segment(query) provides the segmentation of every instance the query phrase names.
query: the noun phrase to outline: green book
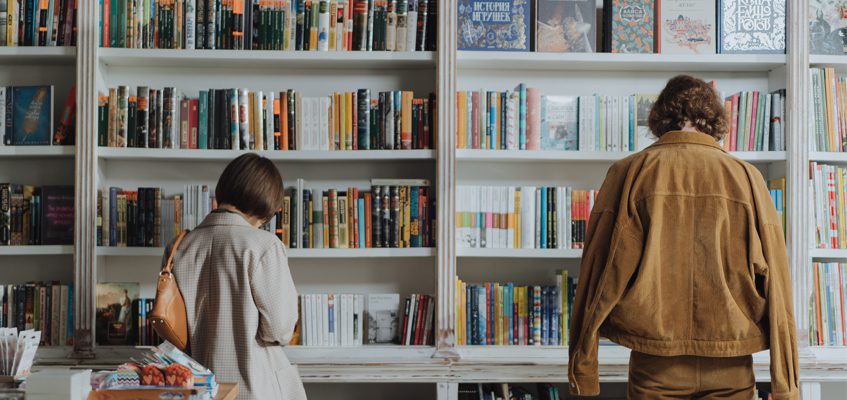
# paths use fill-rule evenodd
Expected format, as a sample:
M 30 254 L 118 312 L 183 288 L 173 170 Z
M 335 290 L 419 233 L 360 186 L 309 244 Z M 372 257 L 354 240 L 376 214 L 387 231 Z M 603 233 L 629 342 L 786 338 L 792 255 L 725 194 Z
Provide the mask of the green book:
M 198 127 L 198 149 L 208 149 L 208 91 L 202 90 L 199 93 Z
M 126 39 L 127 27 L 127 0 L 117 0 L 117 36 L 116 41 L 117 39 L 116 47 L 122 48 L 127 47 Z
M 763 144 L 764 131 L 766 126 L 766 122 L 767 92 L 760 92 L 758 100 L 758 106 L 757 131 L 754 151 L 761 151 L 763 148 L 762 144 Z
M 746 121 L 745 122 L 746 127 L 745 132 L 745 137 L 743 151 L 750 151 L 749 145 L 751 136 L 755 132 L 752 132 L 754 122 L 753 119 L 756 116 L 753 112 L 754 97 L 753 92 L 748 92 L 747 95 Z

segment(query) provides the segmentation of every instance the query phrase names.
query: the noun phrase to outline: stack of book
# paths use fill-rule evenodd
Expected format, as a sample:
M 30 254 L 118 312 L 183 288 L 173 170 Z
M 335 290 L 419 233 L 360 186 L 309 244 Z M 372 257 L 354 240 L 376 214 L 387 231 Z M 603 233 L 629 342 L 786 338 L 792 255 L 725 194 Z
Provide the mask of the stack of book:
M 544 346 L 566 346 L 568 342 L 569 321 L 577 279 L 568 276 L 567 271 L 563 270 L 557 273 L 557 286 L 519 286 L 512 284 L 487 283 L 476 285 L 467 283 L 457 279 L 457 345 L 521 345 Z
M 562 249 L 569 248 L 578 249 L 583 247 L 588 221 L 597 191 L 593 190 L 576 190 L 570 187 L 537 187 L 531 186 L 517 187 L 457 186 L 456 234 L 458 247 L 473 248 L 517 248 Z
M 272 150 L 335 150 L 426 149 L 434 148 L 436 102 L 433 93 L 426 98 L 414 98 L 413 91 L 389 91 L 374 93 L 367 89 L 360 89 L 354 92 L 338 92 L 322 97 L 304 97 L 297 91 L 266 92 L 243 89 L 219 89 L 201 90 L 197 98 L 189 98 L 172 87 L 159 90 L 141 86 L 133 90 L 126 86 L 109 89 L 109 96 L 100 96 L 98 111 L 98 142 L 100 146 L 120 147 L 199 149 Z
M 604 52 L 625 53 L 704 54 L 727 53 L 784 53 L 786 44 L 786 0 L 757 0 L 754 5 L 738 0 L 604 0 L 602 10 L 602 27 L 597 29 L 598 13 L 595 2 L 583 0 L 540 0 L 536 1 L 512 0 L 501 2 L 505 8 L 485 6 L 492 4 L 485 0 L 460 0 L 458 6 L 458 49 L 463 50 L 484 50 L 558 52 L 598 52 L 598 41 Z M 843 51 L 837 29 L 830 29 L 830 25 L 818 24 L 825 28 L 814 31 L 826 31 L 826 38 L 813 38 L 813 44 L 817 41 L 827 42 L 826 48 L 837 48 L 840 55 Z M 832 1 L 827 1 L 825 12 L 828 20 L 835 20 L 840 11 Z M 844 26 L 839 20 L 833 27 Z
M 828 165 L 811 162 L 811 176 L 812 198 L 814 210 L 816 247 L 823 249 L 847 249 L 847 221 L 845 220 L 847 207 L 847 168 L 840 166 Z
M 842 152 L 847 151 L 847 107 L 847 77 L 837 75 L 833 68 L 810 68 L 812 108 L 811 119 L 810 123 L 814 132 L 812 136 L 813 150 L 826 152 Z
M 68 0 L 23 1 L 18 0 L 4 0 L 0 5 L 0 46 L 76 46 L 77 19 L 77 2 Z
M 298 178 L 296 187 L 287 189 L 285 194 L 283 208 L 268 225 L 289 248 L 403 248 L 434 247 L 435 243 L 434 221 L 435 217 L 435 201 L 427 180 L 403 179 L 372 179 L 370 191 L 352 187 L 343 190 L 328 188 L 315 189 L 307 188 L 304 180 Z
M 847 307 L 847 264 L 841 263 L 820 263 L 816 262 L 812 264 L 813 272 L 813 286 L 812 303 L 813 311 L 810 323 L 810 333 L 811 345 L 834 346 L 847 346 L 847 315 L 845 311 Z
M 646 120 L 655 98 L 651 95 L 611 96 L 567 96 L 541 95 L 539 89 L 520 84 L 512 91 L 499 92 L 482 90 L 471 92 L 461 91 L 457 93 L 457 149 L 521 150 L 633 151 L 644 147 L 653 141 L 638 136 L 640 124 L 646 129 Z
M 361 346 L 363 342 L 364 295 L 359 294 L 305 294 L 299 296 L 299 303 L 298 333 L 290 344 L 316 347 Z
M 122 247 L 159 247 L 168 244 L 184 229 L 194 229 L 215 207 L 213 193 L 207 185 L 186 185 L 183 192 L 168 198 L 164 197 L 160 188 L 139 188 L 135 190 L 126 190 L 114 187 L 99 192 L 97 207 L 97 243 L 103 246 Z
M 4 183 L 0 183 L 0 245 L 73 245 L 74 219 L 74 188 L 70 186 L 35 186 Z
M 275 0 L 259 1 L 237 0 L 101 0 L 101 47 L 188 49 L 231 49 L 327 51 L 435 51 L 437 35 L 437 0 Z
M 0 143 L 0 147 L 5 146 L 38 145 L 73 145 L 75 138 L 76 98 L 75 86 L 72 86 L 61 114 L 59 124 L 54 132 L 54 124 L 54 88 L 48 84 L 38 86 L 0 86 L 0 135 L 3 139 Z
M 73 285 L 66 285 L 54 282 L 34 282 L 23 284 L 0 284 L 0 327 L 7 328 L 16 328 L 20 331 L 32 329 L 41 331 L 41 345 L 73 345 Z
M 741 92 L 726 98 L 724 102 L 727 115 L 730 123 L 729 130 L 723 140 L 723 148 L 728 151 L 785 151 L 784 129 L 785 103 L 785 90 L 783 89 L 767 94 L 756 91 L 748 92 Z

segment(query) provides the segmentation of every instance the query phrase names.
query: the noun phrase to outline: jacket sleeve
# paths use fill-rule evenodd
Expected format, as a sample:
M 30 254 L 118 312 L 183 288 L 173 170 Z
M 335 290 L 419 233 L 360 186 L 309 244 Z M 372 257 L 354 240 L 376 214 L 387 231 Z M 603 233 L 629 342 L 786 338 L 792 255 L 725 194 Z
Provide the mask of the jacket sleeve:
M 258 261 L 251 264 L 249 272 L 250 288 L 254 302 L 258 309 L 260 318 L 258 335 L 260 340 L 265 342 L 286 345 L 290 342 L 298 319 L 297 306 L 297 294 L 284 250 L 281 243 L 277 244 L 265 252 Z
M 579 279 L 574 299 L 570 324 L 568 375 L 570 393 L 586 397 L 599 395 L 598 357 L 599 331 L 603 322 L 623 295 L 627 283 L 640 262 L 643 244 L 640 232 L 630 221 L 629 212 L 625 195 L 627 191 L 620 187 L 622 183 L 610 173 L 600 191 L 589 219 L 586 235 L 586 245 L 582 259 Z
M 799 400 L 798 356 L 795 321 L 793 313 L 793 304 L 791 282 L 785 242 L 780 220 L 761 176 L 757 173 L 750 173 L 758 222 L 757 227 L 764 259 L 760 265 L 754 265 L 756 273 L 764 279 L 763 289 L 767 309 L 766 313 L 769 339 L 772 396 L 774 400 Z

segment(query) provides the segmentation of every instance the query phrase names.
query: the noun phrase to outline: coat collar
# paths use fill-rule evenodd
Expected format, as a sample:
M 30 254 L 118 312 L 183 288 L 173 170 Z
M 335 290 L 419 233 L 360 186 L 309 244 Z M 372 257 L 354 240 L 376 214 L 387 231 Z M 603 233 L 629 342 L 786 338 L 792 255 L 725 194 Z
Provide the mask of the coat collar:
M 707 134 L 699 132 L 683 131 L 669 131 L 661 136 L 652 146 L 657 146 L 675 144 L 694 144 L 712 147 L 724 151 L 724 150 L 713 137 Z
M 240 215 L 236 213 L 219 210 L 215 210 L 208 214 L 197 228 L 200 228 L 214 226 L 241 226 L 253 228 L 251 224 Z

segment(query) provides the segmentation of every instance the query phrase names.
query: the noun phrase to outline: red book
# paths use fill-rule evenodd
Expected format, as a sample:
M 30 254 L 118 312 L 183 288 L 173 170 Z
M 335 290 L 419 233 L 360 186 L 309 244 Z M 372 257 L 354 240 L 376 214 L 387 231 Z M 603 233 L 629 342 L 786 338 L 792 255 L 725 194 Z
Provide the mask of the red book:
M 352 205 L 352 215 L 350 219 L 353 221 L 352 227 L 353 231 L 351 236 L 353 239 L 353 248 L 360 248 L 359 225 L 361 222 L 359 219 L 358 210 L 358 206 L 359 190 L 356 188 L 352 188 L 352 197 L 351 201 Z
M 103 19 L 102 24 L 103 28 L 102 33 L 102 47 L 106 48 L 110 48 L 110 18 L 107 16 L 110 16 L 110 4 L 111 0 L 103 0 L 103 13 L 102 11 Z
M 59 127 L 54 133 L 53 142 L 54 145 L 70 145 L 74 143 L 75 129 L 74 122 L 76 107 L 76 92 L 75 85 L 73 85 L 70 90 L 61 115 Z
M 755 151 L 755 141 L 757 121 L 757 113 L 759 93 L 757 90 L 752 93 L 753 98 L 752 103 L 752 109 L 750 125 L 749 136 L 749 143 L 745 144 L 746 148 L 745 151 Z
M 425 314 L 429 296 L 421 294 L 419 294 L 418 297 L 417 307 L 415 319 L 415 324 L 413 327 L 413 345 L 422 345 L 422 340 L 423 324 L 425 320 Z
M 189 149 L 198 149 L 198 139 L 199 103 L 199 99 L 191 99 L 189 107 L 190 107 L 189 114 Z
M 180 99 L 179 124 L 179 149 L 186 149 L 190 148 L 189 145 L 188 132 L 189 134 L 189 124 L 188 120 L 189 110 L 189 99 Z
M 407 329 L 406 328 L 409 321 L 409 317 L 411 304 L 411 299 L 408 297 L 405 301 L 405 311 L 403 317 L 403 322 L 401 326 L 400 325 L 401 331 L 401 337 L 400 344 L 405 346 L 406 342 L 406 337 L 407 337 L 406 333 Z
M 352 150 L 358 150 L 358 122 L 357 92 L 353 90 L 352 95 L 352 100 L 349 106 L 350 113 L 352 120 L 352 128 L 351 132 L 352 140 Z
M 288 110 L 288 101 L 287 92 L 280 92 L 280 97 L 279 101 L 280 105 L 280 129 L 281 133 L 280 142 L 280 150 L 289 150 L 289 123 L 288 119 L 289 115 Z
M 372 200 L 370 192 L 364 192 L 364 203 L 365 211 L 364 209 L 365 225 L 365 238 L 366 248 L 372 248 L 372 220 L 371 216 L 372 208 Z

